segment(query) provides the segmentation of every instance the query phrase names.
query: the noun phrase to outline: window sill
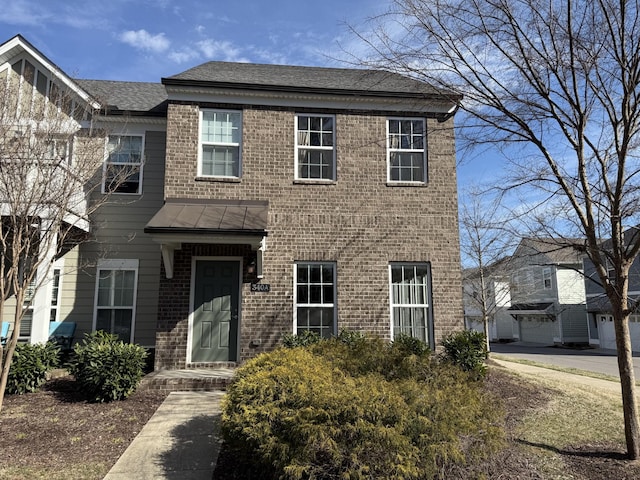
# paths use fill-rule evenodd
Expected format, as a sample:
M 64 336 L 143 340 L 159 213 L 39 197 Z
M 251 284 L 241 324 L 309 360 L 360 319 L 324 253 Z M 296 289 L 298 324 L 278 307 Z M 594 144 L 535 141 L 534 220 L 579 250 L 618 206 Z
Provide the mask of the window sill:
M 407 182 L 395 181 L 393 182 L 387 181 L 385 186 L 392 187 L 426 187 L 428 184 L 425 182 Z
M 294 179 L 293 184 L 297 184 L 318 185 L 333 185 L 337 184 L 337 180 L 331 180 L 311 179 Z
M 241 183 L 241 178 L 229 177 L 207 177 L 199 176 L 195 178 L 196 183 L 197 182 L 209 182 L 230 183 Z

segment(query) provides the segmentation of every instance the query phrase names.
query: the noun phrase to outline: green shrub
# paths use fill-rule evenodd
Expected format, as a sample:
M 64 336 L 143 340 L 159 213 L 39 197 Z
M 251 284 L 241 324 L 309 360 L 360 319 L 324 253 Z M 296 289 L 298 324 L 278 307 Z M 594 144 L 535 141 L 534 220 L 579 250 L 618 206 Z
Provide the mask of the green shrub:
M 117 336 L 100 331 L 86 335 L 83 341 L 74 345 L 74 358 L 70 364 L 70 373 L 74 375 L 81 388 L 87 393 L 92 401 L 103 402 L 125 399 L 135 391 L 142 377 L 147 353 L 145 349 L 138 345 L 125 343 L 119 340 Z
M 281 349 L 256 357 L 239 368 L 223 402 L 223 433 L 229 445 L 243 451 L 243 458 L 254 458 L 265 473 L 264 478 L 304 479 L 317 478 L 367 479 L 372 478 L 403 479 L 436 478 L 442 467 L 453 462 L 461 463 L 491 453 L 500 444 L 501 428 L 497 426 L 498 410 L 483 396 L 477 383 L 468 381 L 467 375 L 458 368 L 439 364 L 429 355 L 406 354 L 410 367 L 402 370 L 404 376 L 386 371 L 398 357 L 398 351 L 379 339 L 345 343 L 336 338 L 317 343 L 308 348 Z
M 54 344 L 49 342 L 47 343 L 35 344 L 21 343 L 17 344 L 13 356 L 7 380 L 6 392 L 10 394 L 23 394 L 29 392 L 35 392 L 40 386 L 46 382 L 46 376 L 48 371 L 59 365 L 59 361 L 60 349 Z
M 486 373 L 485 360 L 487 356 L 486 341 L 484 334 L 479 332 L 467 330 L 452 333 L 443 339 L 442 344 L 444 348 L 444 353 L 445 359 L 457 365 L 465 371 L 477 377 L 483 377 Z
M 430 349 L 426 343 L 414 337 L 409 336 L 405 334 L 401 334 L 392 341 L 391 348 L 397 349 L 400 354 L 405 356 L 410 355 L 415 355 L 420 357 L 430 354 Z
M 284 347 L 289 348 L 293 348 L 307 346 L 320 342 L 323 338 L 315 332 L 305 330 L 298 334 L 284 334 L 282 342 Z

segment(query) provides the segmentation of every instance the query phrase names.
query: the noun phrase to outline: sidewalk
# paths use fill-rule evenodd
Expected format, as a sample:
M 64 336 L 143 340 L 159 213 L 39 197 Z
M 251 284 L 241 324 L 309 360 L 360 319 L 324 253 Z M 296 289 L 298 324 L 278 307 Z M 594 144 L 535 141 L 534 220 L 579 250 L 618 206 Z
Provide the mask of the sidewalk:
M 220 402 L 224 394 L 221 390 L 208 392 L 171 392 L 149 421 L 143 428 L 106 476 L 104 480 L 142 480 L 163 479 L 186 480 L 211 480 L 215 468 L 220 446 L 219 436 L 220 426 Z

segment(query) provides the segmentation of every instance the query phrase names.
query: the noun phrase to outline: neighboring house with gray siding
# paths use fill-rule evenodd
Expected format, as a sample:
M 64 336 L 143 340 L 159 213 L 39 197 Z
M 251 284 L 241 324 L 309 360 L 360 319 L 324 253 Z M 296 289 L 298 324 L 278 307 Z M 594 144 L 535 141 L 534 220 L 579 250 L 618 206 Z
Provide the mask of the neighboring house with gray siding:
M 552 345 L 555 344 L 588 343 L 588 329 L 586 319 L 586 302 L 581 253 L 552 238 L 542 239 L 524 238 L 517 247 L 511 260 L 511 305 L 507 311 L 516 319 L 517 326 L 513 336 L 521 341 Z
M 220 362 L 239 362 L 275 347 L 284 334 L 310 330 L 327 337 L 347 327 L 391 339 L 402 333 L 422 339 L 434 349 L 444 335 L 463 327 L 453 117 L 459 97 L 410 78 L 381 71 L 209 62 L 156 83 L 73 80 L 75 86 L 100 105 L 95 119 L 105 130 L 104 191 L 113 186 L 113 172 L 122 171 L 126 178 L 91 221 L 93 240 L 66 253 L 59 320 L 77 322 L 79 333 L 104 329 L 156 350 L 156 369 L 206 366 Z
M 609 301 L 593 264 L 589 259 L 585 257 L 584 261 L 585 283 L 589 332 L 589 343 L 600 348 L 616 350 L 615 332 L 611 305 Z M 640 261 L 637 257 L 629 270 L 629 279 L 628 294 L 630 307 L 634 310 L 629 319 L 629 333 L 633 352 L 640 352 L 640 310 L 637 306 L 640 301 Z M 636 228 L 625 231 L 625 238 L 628 242 L 630 235 L 637 235 L 640 230 Z M 609 272 L 610 277 L 615 275 L 612 267 Z
M 33 75 L 28 73 L 35 69 L 37 78 L 47 79 L 49 86 L 44 93 L 48 94 L 56 85 L 77 102 L 85 101 L 93 115 L 78 126 L 78 134 L 85 128 L 98 128 L 104 131 L 104 169 L 95 174 L 102 185 L 92 193 L 95 201 L 102 201 L 105 193 L 109 193 L 108 201 L 90 218 L 90 240 L 58 252 L 49 278 L 33 299 L 21 326 L 20 336 L 22 341 L 45 341 L 49 320 L 77 322 L 76 339 L 82 338 L 83 334 L 103 327 L 127 341 L 134 341 L 148 347 L 155 346 L 160 259 L 157 245 L 143 232 L 144 226 L 162 204 L 164 191 L 164 165 L 166 130 L 166 91 L 160 84 L 79 80 L 68 77 L 53 63 L 21 36 L 16 36 L 0 46 L 0 72 L 4 72 L 3 82 L 15 77 L 20 84 L 28 85 Z M 117 158 L 124 169 L 133 164 L 132 174 L 118 182 L 116 191 L 109 192 L 109 162 Z M 4 320 L 13 320 L 13 308 L 6 308 Z M 70 142 L 69 150 L 73 153 L 75 137 Z
M 465 325 L 466 329 L 484 333 L 484 316 L 487 316 L 489 341 L 511 341 L 518 338 L 518 325 L 508 310 L 511 305 L 510 285 L 508 273 L 509 258 L 506 258 L 484 269 L 483 280 L 478 268 L 470 268 L 463 270 L 463 298 Z

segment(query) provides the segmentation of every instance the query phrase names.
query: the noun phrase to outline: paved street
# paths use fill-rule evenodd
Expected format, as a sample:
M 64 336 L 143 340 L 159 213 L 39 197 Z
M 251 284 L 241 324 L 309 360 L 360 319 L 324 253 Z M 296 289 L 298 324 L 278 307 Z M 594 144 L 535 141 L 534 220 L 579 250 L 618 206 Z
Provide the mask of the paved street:
M 491 354 L 496 354 L 497 358 L 506 357 L 529 360 L 540 363 L 545 363 L 567 368 L 574 368 L 618 377 L 617 357 L 615 351 L 599 349 L 590 349 L 582 350 L 559 347 L 553 347 L 537 346 L 520 342 L 512 343 L 491 343 Z M 640 380 L 640 353 L 635 353 L 634 358 L 634 369 L 636 381 Z

